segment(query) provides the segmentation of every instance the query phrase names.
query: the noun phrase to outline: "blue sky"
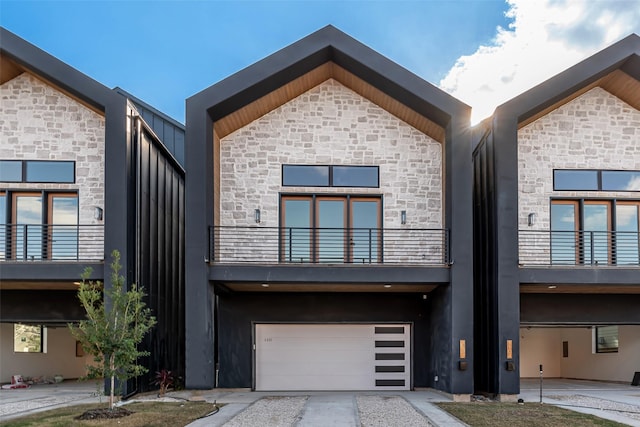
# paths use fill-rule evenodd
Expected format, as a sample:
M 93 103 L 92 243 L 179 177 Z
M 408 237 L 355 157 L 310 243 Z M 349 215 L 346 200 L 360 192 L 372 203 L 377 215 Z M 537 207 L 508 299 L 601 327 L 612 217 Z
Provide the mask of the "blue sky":
M 184 121 L 184 99 L 328 24 L 333 25 L 418 75 L 474 107 L 477 120 L 486 117 L 500 103 L 632 32 L 640 33 L 640 0 L 529 0 L 333 1 L 57 1 L 1 0 L 0 5 L 0 24 L 9 30 L 109 87 L 119 86 L 180 121 Z

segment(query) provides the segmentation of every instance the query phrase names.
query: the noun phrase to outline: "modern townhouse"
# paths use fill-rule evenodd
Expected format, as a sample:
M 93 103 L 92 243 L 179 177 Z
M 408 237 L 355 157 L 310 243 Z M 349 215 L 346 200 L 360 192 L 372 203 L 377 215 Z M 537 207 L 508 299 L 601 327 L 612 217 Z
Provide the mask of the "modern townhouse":
M 188 170 L 186 233 L 186 386 L 192 388 L 243 387 L 255 390 L 406 390 L 418 387 L 431 387 L 463 397 L 473 392 L 472 183 L 469 107 L 329 25 L 187 99 L 186 165 Z
M 640 368 L 640 239 L 640 36 L 631 35 L 502 105 L 478 129 L 474 154 L 475 306 L 475 389 L 506 397 L 517 395 L 521 377 L 539 377 L 541 364 L 544 376 L 629 382 Z
M 0 353 L 0 381 L 7 383 L 15 373 L 27 377 L 51 377 L 56 374 L 69 378 L 77 378 L 85 374 L 84 365 L 90 361 L 67 330 L 66 323 L 84 319 L 84 312 L 76 297 L 77 283 L 85 267 L 92 267 L 92 278 L 110 284 L 110 252 L 120 251 L 123 267 L 121 273 L 129 283 L 135 282 L 145 287 L 148 294 L 147 302 L 158 319 L 158 325 L 143 344 L 153 355 L 144 363 L 152 370 L 163 368 L 184 371 L 184 169 L 176 159 L 182 156 L 181 137 L 184 133 L 182 126 L 148 106 L 104 86 L 4 29 L 0 29 Z M 175 156 L 166 148 L 152 124 L 163 122 L 163 133 L 170 134 Z M 148 379 L 128 383 L 127 393 L 149 387 Z

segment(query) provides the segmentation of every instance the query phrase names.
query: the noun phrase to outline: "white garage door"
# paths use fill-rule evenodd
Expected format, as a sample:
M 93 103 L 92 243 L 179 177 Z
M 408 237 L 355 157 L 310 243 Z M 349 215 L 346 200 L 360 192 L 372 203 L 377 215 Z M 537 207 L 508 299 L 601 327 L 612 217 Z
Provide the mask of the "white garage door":
M 410 390 L 410 324 L 400 324 L 257 324 L 256 329 L 255 361 L 256 390 Z

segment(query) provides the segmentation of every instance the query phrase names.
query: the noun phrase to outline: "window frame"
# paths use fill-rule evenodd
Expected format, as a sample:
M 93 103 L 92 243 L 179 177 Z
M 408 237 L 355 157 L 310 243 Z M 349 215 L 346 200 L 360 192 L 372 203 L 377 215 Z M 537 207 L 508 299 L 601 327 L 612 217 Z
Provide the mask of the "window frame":
M 279 263 L 297 263 L 289 254 L 289 261 L 286 256 L 287 234 L 286 217 L 286 200 L 309 200 L 310 204 L 309 221 L 309 242 L 310 247 L 308 264 L 322 263 L 319 253 L 320 245 L 318 233 L 320 229 L 319 224 L 318 206 L 321 201 L 344 200 L 343 218 L 344 242 L 343 264 L 353 264 L 353 250 L 350 244 L 354 235 L 352 201 L 374 201 L 378 204 L 377 209 L 377 230 L 379 230 L 377 238 L 377 256 L 369 263 L 383 263 L 383 195 L 361 194 L 329 194 L 307 193 L 303 194 L 297 193 L 279 193 L 279 227 L 280 231 L 279 236 Z
M 556 169 L 554 168 L 552 173 L 553 183 L 553 191 L 586 191 L 609 192 L 633 192 L 637 193 L 640 192 L 640 188 L 636 190 L 624 189 L 603 189 L 603 173 L 623 173 L 636 174 L 640 175 L 640 170 L 592 169 Z M 587 189 L 581 188 L 557 188 L 556 172 L 595 172 L 597 175 L 596 183 L 597 182 L 596 188 Z
M 42 324 L 34 325 L 18 323 L 14 323 L 13 332 L 13 352 L 16 354 L 38 354 L 47 353 L 47 327 Z M 16 332 L 17 327 L 21 325 L 35 327 L 39 328 L 39 351 L 16 351 L 16 342 L 17 341 Z
M 4 159 L 0 159 L 0 162 L 20 162 L 21 166 L 21 176 L 20 180 L 0 181 L 0 182 L 11 183 L 22 183 L 45 184 L 75 184 L 77 176 L 76 165 L 76 160 L 54 160 L 42 159 L 26 160 Z M 27 176 L 29 164 L 36 164 L 39 163 L 47 163 L 72 164 L 72 177 L 71 181 L 67 180 L 59 181 L 49 181 L 29 180 Z
M 601 354 L 618 353 L 620 345 L 619 344 L 619 329 L 618 325 L 605 325 L 601 326 L 594 326 L 594 348 L 596 354 Z M 615 338 L 616 345 L 613 347 L 600 348 L 600 344 L 601 338 L 606 338 L 599 335 L 599 331 L 604 328 L 615 328 Z M 609 333 L 607 336 L 611 336 Z
M 636 206 L 638 210 L 638 243 L 640 246 L 640 199 L 601 198 L 561 197 L 551 197 L 549 205 L 549 230 L 551 238 L 550 255 L 551 264 L 557 264 L 553 262 L 553 234 L 554 232 L 551 212 L 554 205 L 574 205 L 574 215 L 575 249 L 576 247 L 575 263 L 566 265 L 594 265 L 598 262 L 587 263 L 586 233 L 590 232 L 607 234 L 607 248 L 608 254 L 607 261 L 608 265 L 618 265 L 618 257 L 622 254 L 618 251 L 617 238 L 618 233 L 616 221 L 617 211 L 617 206 Z M 591 205 L 607 205 L 607 231 L 589 230 L 585 230 L 585 220 L 584 207 Z M 639 246 L 637 263 L 625 263 L 619 265 L 640 265 L 640 248 Z M 558 262 L 557 265 L 562 265 L 562 262 Z
M 281 164 L 281 187 L 306 187 L 329 188 L 380 188 L 380 169 L 378 165 L 333 165 L 321 164 L 317 165 L 305 164 Z M 285 183 L 285 168 L 292 167 L 300 168 L 307 167 L 311 168 L 318 167 L 326 167 L 328 171 L 328 185 L 288 184 Z M 377 176 L 377 178 L 375 186 L 371 185 L 338 185 L 334 183 L 334 168 L 375 168 Z

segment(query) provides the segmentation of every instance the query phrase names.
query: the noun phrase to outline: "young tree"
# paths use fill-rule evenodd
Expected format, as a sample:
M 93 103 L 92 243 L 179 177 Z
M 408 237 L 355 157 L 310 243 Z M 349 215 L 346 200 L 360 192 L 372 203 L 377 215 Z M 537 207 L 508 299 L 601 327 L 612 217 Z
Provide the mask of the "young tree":
M 96 364 L 88 367 L 88 378 L 101 378 L 110 379 L 109 407 L 113 410 L 115 380 L 124 381 L 147 372 L 146 368 L 137 364 L 137 359 L 142 356 L 148 356 L 148 352 L 137 349 L 147 332 L 157 323 L 143 300 L 145 292 L 134 284 L 127 291 L 124 277 L 120 275 L 120 253 L 115 249 L 112 253 L 111 274 L 111 288 L 105 288 L 101 282 L 88 280 L 92 270 L 88 267 L 81 276 L 82 282 L 78 291 L 78 297 L 86 312 L 86 320 L 80 321 L 78 325 L 69 324 L 72 333 L 76 339 L 80 341 L 85 352 L 92 355 Z

